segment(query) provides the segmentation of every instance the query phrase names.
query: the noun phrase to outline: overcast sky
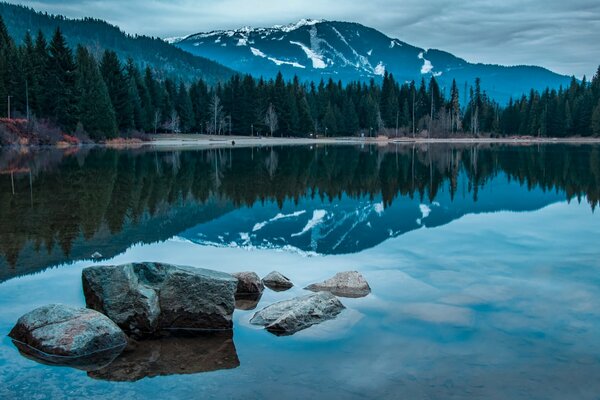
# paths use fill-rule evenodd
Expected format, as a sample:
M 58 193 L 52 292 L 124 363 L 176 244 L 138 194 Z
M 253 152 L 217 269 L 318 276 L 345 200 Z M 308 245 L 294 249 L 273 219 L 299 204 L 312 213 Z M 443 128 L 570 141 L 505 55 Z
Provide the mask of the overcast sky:
M 420 47 L 442 49 L 473 62 L 494 63 L 507 65 L 522 64 L 540 65 L 563 74 L 581 76 L 592 76 L 600 63 L 600 0 L 481 0 L 475 1 L 427 0 L 349 0 L 336 2 L 324 0 L 279 0 L 275 1 L 245 0 L 45 0 L 14 1 L 42 11 L 61 14 L 71 17 L 97 17 L 117 25 L 127 32 L 163 37 L 184 36 L 188 34 L 219 29 L 231 29 L 244 26 L 262 27 L 294 22 L 302 18 L 337 20 L 357 22 L 377 29 L 390 36 Z

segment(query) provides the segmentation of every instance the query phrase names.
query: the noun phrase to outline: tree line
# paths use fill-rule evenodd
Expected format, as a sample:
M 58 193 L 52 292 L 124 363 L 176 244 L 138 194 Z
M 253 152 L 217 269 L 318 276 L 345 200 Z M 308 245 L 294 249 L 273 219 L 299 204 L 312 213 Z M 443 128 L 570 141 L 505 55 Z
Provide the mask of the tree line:
M 568 88 L 548 89 L 541 93 L 534 90 L 502 107 L 483 91 L 478 78 L 471 87 L 459 88 L 454 80 L 449 93 L 442 90 L 433 76 L 428 81 L 397 83 L 392 74 L 385 74 L 381 83 L 356 81 L 344 85 L 331 79 L 317 83 L 302 83 L 297 77 L 287 82 L 280 73 L 275 79 L 254 78 L 248 75 L 235 75 L 226 81 L 212 85 L 201 79 L 189 84 L 169 78 L 159 79 L 149 65 L 141 68 L 131 59 L 122 62 L 113 50 L 98 52 L 83 46 L 71 50 L 59 28 L 49 42 L 40 31 L 34 39 L 28 32 L 20 46 L 15 44 L 0 17 L 0 116 L 4 109 L 9 116 L 48 121 L 69 133 L 89 136 L 93 141 L 131 135 L 136 132 L 191 132 L 217 134 L 286 136 L 373 136 L 383 134 L 390 136 L 475 136 L 482 135 L 585 136 L 600 135 L 600 69 L 590 82 L 573 78 Z

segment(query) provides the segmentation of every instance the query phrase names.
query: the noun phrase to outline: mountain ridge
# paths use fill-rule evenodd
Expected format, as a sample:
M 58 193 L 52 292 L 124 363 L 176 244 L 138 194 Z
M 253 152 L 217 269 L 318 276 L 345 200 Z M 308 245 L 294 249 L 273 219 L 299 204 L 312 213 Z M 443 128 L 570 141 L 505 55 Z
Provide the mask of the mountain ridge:
M 412 45 L 397 38 L 393 38 L 373 28 L 354 22 L 303 19 L 295 23 L 261 28 L 246 27 L 235 29 L 195 33 L 181 38 L 173 38 L 173 44 L 191 53 L 209 58 L 238 71 L 256 76 L 271 77 L 280 71 L 289 79 L 293 74 L 306 81 L 318 81 L 322 78 L 346 81 L 381 79 L 385 72 L 392 73 L 397 81 L 419 81 L 423 78 L 437 77 L 442 89 L 449 91 L 453 78 L 460 87 L 465 84 L 472 85 L 476 78 L 481 78 L 483 89 L 501 103 L 507 103 L 509 98 L 517 98 L 533 89 L 540 91 L 547 87 L 554 88 L 568 85 L 571 77 L 555 73 L 541 66 L 529 65 L 518 65 L 510 66 L 469 62 L 446 51 L 434 48 L 426 49 Z

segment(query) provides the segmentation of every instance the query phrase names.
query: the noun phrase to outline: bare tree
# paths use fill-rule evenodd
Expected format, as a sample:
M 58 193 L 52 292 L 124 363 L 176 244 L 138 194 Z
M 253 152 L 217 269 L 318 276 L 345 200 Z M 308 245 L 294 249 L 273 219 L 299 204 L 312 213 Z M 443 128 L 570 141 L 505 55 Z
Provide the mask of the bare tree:
M 180 129 L 180 119 L 176 111 L 174 110 L 173 110 L 169 119 L 164 123 L 163 128 L 168 131 L 170 131 L 174 133 L 179 133 Z
M 272 104 L 271 105 L 270 103 L 265 116 L 265 123 L 268 127 L 270 131 L 271 137 L 273 137 L 273 133 L 278 129 L 278 118 L 274 108 Z
M 216 93 L 215 93 L 211 99 L 209 106 L 209 111 L 210 119 L 211 123 L 207 126 L 209 133 L 214 134 L 220 134 L 222 123 L 224 119 L 223 112 L 223 107 L 219 98 Z

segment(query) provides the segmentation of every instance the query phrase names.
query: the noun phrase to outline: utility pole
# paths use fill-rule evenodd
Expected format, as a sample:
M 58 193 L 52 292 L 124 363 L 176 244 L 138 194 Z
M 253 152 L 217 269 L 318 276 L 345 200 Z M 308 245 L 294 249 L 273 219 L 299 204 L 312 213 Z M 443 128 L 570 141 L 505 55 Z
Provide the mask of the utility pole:
M 253 124 L 251 124 L 251 136 L 253 137 L 254 136 L 253 132 L 253 128 L 254 128 Z
M 415 95 L 416 90 L 413 90 L 413 95 L 412 114 L 412 129 L 413 139 L 415 136 Z
M 28 82 L 26 79 L 25 83 L 26 95 L 26 111 L 27 119 L 29 122 L 30 116 L 29 100 L 28 91 Z
M 7 114 L 9 121 L 11 118 L 11 98 L 14 96 L 10 96 L 10 95 L 6 97 L 8 97 L 8 101 Z
M 433 87 L 431 87 L 431 103 L 430 116 L 430 120 L 428 132 L 428 137 L 429 139 L 430 135 L 433 119 L 433 112 L 434 108 L 433 99 Z

